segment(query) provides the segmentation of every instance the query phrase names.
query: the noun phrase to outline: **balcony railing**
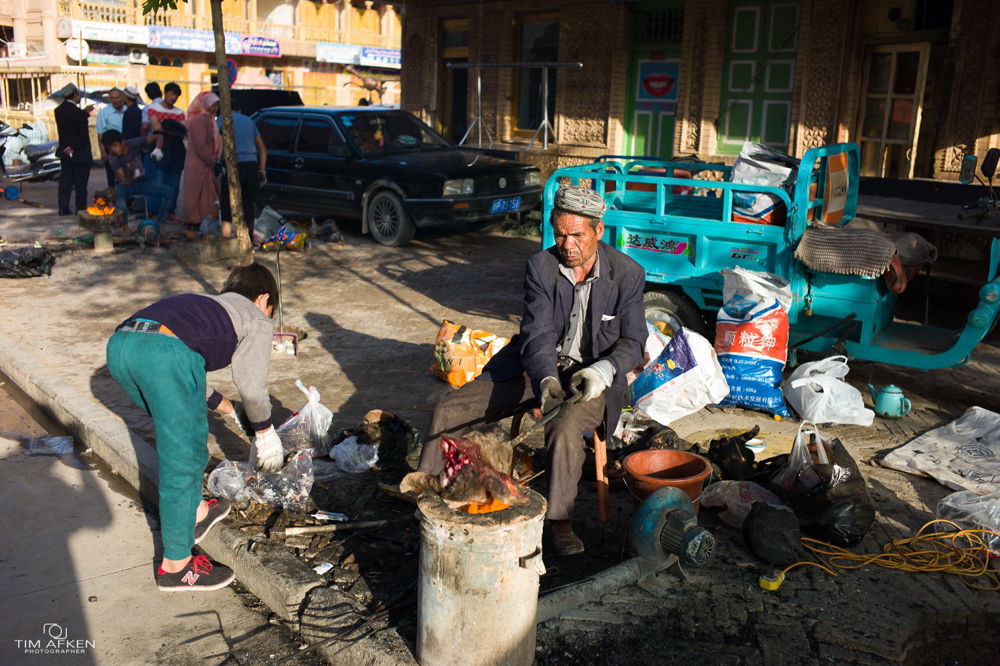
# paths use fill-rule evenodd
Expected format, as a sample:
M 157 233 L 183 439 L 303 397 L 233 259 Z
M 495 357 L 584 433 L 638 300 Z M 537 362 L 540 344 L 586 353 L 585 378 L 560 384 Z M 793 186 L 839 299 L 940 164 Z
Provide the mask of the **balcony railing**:
M 123 4 L 115 5 L 75 0 L 59 0 L 60 15 L 82 20 L 127 25 L 150 25 L 207 30 L 213 29 L 211 16 L 189 13 L 181 9 L 164 11 L 144 16 L 142 12 L 142 0 L 126 0 Z M 398 35 L 386 35 L 368 30 L 333 30 L 321 27 L 283 25 L 260 20 L 236 19 L 226 17 L 224 21 L 225 29 L 230 32 L 261 35 L 287 41 L 340 43 L 387 48 L 400 48 L 400 39 Z M 11 0 L 0 0 L 0 7 L 3 3 Z

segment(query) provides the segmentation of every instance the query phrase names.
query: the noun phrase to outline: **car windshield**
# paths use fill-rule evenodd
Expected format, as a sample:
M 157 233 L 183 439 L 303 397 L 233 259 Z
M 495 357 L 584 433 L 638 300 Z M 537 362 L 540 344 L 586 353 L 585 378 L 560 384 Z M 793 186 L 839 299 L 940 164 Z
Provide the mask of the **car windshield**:
M 365 156 L 420 150 L 448 148 L 450 144 L 443 138 L 415 117 L 405 112 L 390 112 L 366 111 L 340 114 L 340 118 L 350 138 Z

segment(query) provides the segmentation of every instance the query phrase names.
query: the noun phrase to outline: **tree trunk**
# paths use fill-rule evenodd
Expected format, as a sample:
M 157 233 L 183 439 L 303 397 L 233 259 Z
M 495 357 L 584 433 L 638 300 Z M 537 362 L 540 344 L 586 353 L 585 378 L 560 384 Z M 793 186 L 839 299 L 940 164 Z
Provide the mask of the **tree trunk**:
M 220 102 L 220 113 L 222 121 L 221 135 L 224 160 L 229 187 L 230 207 L 233 226 L 236 231 L 240 250 L 239 262 L 243 265 L 249 265 L 253 260 L 251 239 L 246 213 L 242 208 L 241 190 L 236 152 L 231 100 L 225 49 L 225 37 L 221 4 L 221 0 L 211 0 L 212 19 L 215 42 L 215 52 Z M 249 211 L 251 219 L 254 211 Z

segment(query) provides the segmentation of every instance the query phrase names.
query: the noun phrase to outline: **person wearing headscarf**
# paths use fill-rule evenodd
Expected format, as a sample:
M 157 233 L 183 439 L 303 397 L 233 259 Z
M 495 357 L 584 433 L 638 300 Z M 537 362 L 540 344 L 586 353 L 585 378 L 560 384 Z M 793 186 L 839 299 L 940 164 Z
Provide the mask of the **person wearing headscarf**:
M 221 141 L 215 118 L 219 105 L 219 98 L 214 92 L 202 92 L 194 98 L 188 109 L 188 150 L 184 166 L 183 181 L 183 220 L 186 227 L 198 227 L 206 217 L 216 218 L 219 193 L 214 173 L 214 169 L 220 155 Z
M 471 429 L 469 424 L 496 423 L 527 401 L 534 401 L 536 419 L 559 408 L 571 393 L 580 397 L 544 429 L 549 484 L 546 517 L 556 555 L 562 556 L 583 553 L 584 545 L 573 531 L 571 520 L 585 456 L 583 434 L 604 423 L 611 431 L 617 425 L 627 390 L 626 374 L 642 363 L 647 331 L 643 304 L 644 270 L 637 262 L 602 241 L 606 203 L 600 194 L 586 187 L 568 186 L 556 191 L 551 220 L 555 245 L 530 257 L 525 268 L 523 312 L 519 333 L 489 361 L 479 377 L 446 396 L 436 405 L 417 470 L 434 476 L 443 472 L 454 477 L 454 466 L 446 470 L 441 445 L 442 436 L 460 437 Z

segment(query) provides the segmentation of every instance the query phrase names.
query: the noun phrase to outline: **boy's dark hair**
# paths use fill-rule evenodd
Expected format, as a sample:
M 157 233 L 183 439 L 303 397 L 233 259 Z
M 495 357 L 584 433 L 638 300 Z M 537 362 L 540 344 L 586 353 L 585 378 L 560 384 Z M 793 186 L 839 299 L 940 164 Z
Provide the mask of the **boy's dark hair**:
M 164 95 L 172 92 L 176 92 L 179 96 L 181 93 L 181 89 L 179 85 L 173 82 L 167 83 L 164 87 Z
M 162 97 L 162 92 L 160 87 L 158 83 L 154 82 L 150 82 L 143 88 L 150 102 L 157 98 Z
M 272 308 L 272 317 L 279 307 L 277 282 L 268 268 L 261 264 L 256 262 L 246 266 L 234 268 L 228 277 L 221 293 L 237 293 L 254 302 L 261 294 L 268 294 L 268 303 Z
M 109 129 L 101 135 L 101 143 L 107 148 L 111 146 L 112 144 L 123 140 L 123 135 L 117 130 Z

